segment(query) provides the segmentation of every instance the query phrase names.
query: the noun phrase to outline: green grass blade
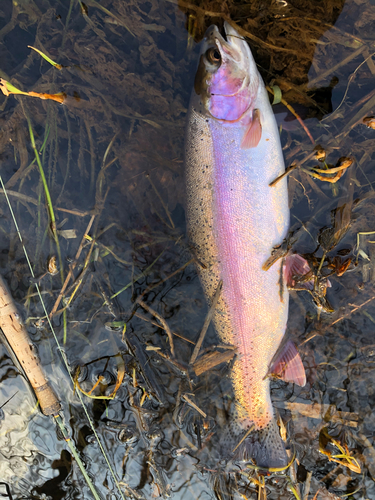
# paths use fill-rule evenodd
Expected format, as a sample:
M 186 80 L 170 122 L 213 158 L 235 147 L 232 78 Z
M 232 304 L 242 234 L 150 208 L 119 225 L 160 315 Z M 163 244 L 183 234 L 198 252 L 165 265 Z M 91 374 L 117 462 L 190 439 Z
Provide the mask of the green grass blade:
M 30 48 L 37 52 L 42 57 L 49 63 L 57 69 L 60 70 L 62 69 L 62 66 L 54 61 L 41 51 L 38 49 L 32 46 L 28 46 L 28 48 Z
M 4 95 L 15 94 L 28 95 L 28 92 L 24 92 L 18 89 L 12 85 L 12 84 L 5 80 L 1 78 L 0 79 L 0 89 L 3 93 Z
M 135 277 L 133 281 L 130 282 L 124 287 L 110 297 L 112 299 L 113 299 L 119 295 L 135 283 L 140 279 L 143 277 L 147 276 L 148 273 L 154 265 L 164 253 L 166 251 L 164 250 L 163 250 L 160 255 L 156 258 L 146 270 Z
M 107 465 L 122 500 L 126 500 L 125 499 L 114 471 L 110 463 L 107 455 L 102 444 L 86 406 L 79 391 L 77 394 L 85 414 Z M 11 214 L 19 239 L 22 246 L 27 263 L 32 277 L 35 278 L 35 277 L 27 251 L 23 241 L 21 233 L 11 205 L 9 199 L 9 198 L 0 173 L 0 184 L 2 188 Z M 62 349 L 48 313 L 40 290 L 36 281 L 34 285 L 35 286 L 49 326 L 55 340 L 57 346 L 60 353 L 62 353 Z M 62 356 L 63 363 L 64 363 L 72 384 L 74 388 L 74 381 L 66 358 Z M 72 450 L 72 454 L 76 455 Z
M 63 435 L 65 440 L 69 447 L 81 471 L 81 472 L 85 479 L 87 484 L 89 487 L 95 499 L 96 500 L 101 500 L 101 499 L 97 491 L 85 469 L 84 464 L 83 464 L 74 444 L 72 440 L 69 436 L 66 429 L 60 416 L 56 416 L 55 419 Z

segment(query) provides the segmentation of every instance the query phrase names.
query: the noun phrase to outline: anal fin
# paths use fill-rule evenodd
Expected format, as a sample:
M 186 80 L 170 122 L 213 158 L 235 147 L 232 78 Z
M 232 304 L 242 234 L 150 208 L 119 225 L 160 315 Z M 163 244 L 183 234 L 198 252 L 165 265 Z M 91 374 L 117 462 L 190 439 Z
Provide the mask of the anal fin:
M 294 344 L 289 340 L 282 346 L 273 359 L 269 368 L 269 374 L 280 378 L 286 382 L 291 382 L 303 387 L 306 383 L 306 377 L 305 372 L 301 358 Z

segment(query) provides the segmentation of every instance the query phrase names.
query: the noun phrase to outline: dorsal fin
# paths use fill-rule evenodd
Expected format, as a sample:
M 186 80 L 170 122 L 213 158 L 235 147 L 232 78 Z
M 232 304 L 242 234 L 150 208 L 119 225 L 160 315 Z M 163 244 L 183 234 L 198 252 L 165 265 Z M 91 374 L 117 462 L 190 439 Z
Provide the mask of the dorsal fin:
M 276 376 L 287 382 L 292 382 L 303 387 L 306 383 L 306 377 L 304 368 L 299 354 L 294 344 L 289 339 L 280 349 L 276 354 L 269 368 L 269 374 Z
M 259 143 L 262 135 L 262 128 L 259 109 L 254 109 L 252 118 L 246 130 L 241 143 L 241 149 L 248 149 L 256 147 Z

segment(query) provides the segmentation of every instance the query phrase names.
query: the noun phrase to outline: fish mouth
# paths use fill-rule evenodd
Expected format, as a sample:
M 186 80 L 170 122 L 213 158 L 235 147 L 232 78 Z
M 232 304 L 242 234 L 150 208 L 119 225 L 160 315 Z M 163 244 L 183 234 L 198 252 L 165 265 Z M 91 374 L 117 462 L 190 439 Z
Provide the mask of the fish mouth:
M 234 42 L 235 39 L 240 40 L 245 43 L 246 43 L 245 39 L 226 21 L 224 21 L 223 27 L 219 33 L 225 42 L 233 46 Z
M 219 29 L 218 27 L 219 33 L 223 39 L 227 42 L 228 42 L 228 40 L 226 30 L 225 24 L 223 24 Z M 226 23 L 228 24 L 225 20 L 224 23 Z
M 205 54 L 211 48 L 217 48 L 220 52 L 222 56 L 230 57 L 235 63 L 241 63 L 241 51 L 235 42 L 236 40 L 240 40 L 246 44 L 244 38 L 239 36 L 237 32 L 231 26 L 227 21 L 225 21 L 221 30 L 215 25 L 210 26 L 207 30 L 204 39 L 206 47 Z

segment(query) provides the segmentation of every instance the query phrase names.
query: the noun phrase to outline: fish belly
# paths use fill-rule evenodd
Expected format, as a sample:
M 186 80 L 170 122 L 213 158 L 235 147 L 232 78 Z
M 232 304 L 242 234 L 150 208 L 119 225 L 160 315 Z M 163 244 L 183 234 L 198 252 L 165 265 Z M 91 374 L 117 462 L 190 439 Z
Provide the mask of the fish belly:
M 288 312 L 288 293 L 282 278 L 282 266 L 279 261 L 267 271 L 261 270 L 274 246 L 280 244 L 286 235 L 289 224 L 289 215 L 286 180 L 282 180 L 273 188 L 268 184 L 285 170 L 278 131 L 265 89 L 261 89 L 255 108 L 261 109 L 262 121 L 262 139 L 256 148 L 244 149 L 240 147 L 244 131 L 241 127 L 221 123 L 205 115 L 198 100 L 193 97 L 190 108 L 186 142 L 186 157 L 187 219 L 189 240 L 199 261 L 198 272 L 207 299 L 210 304 L 220 280 L 223 279 L 223 288 L 214 317 L 215 329 L 223 342 L 235 345 L 238 349 L 238 354 L 231 373 L 235 396 L 235 407 L 231 413 L 238 428 L 236 434 L 251 427 L 259 430 L 264 429 L 274 420 L 267 375 L 269 365 L 280 344 L 285 331 Z

